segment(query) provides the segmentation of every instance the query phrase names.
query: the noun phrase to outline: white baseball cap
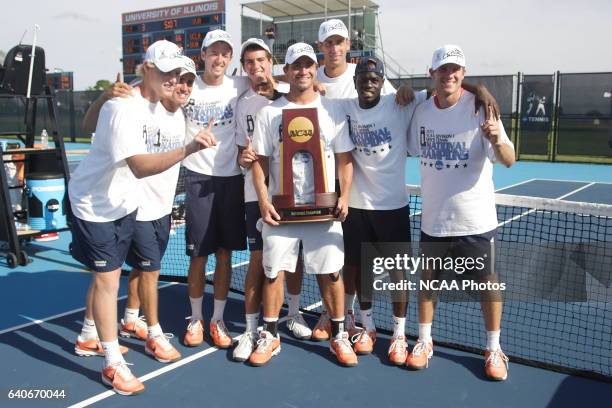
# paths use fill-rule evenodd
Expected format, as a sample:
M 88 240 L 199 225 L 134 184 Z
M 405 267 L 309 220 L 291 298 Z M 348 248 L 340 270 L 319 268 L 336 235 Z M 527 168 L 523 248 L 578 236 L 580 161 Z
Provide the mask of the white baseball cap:
M 241 54 L 240 52 L 241 58 L 242 58 L 246 48 L 250 45 L 256 45 L 263 49 L 269 53 L 271 54 L 271 52 L 268 46 L 262 39 L 256 38 L 248 38 L 241 46 Z
M 201 48 L 203 50 L 207 48 L 216 42 L 221 41 L 226 43 L 233 49 L 233 45 L 231 37 L 229 33 L 223 30 L 218 29 L 216 30 L 208 31 L 203 41 Z
M 179 68 L 183 68 L 184 63 L 182 61 L 182 50 L 175 44 L 166 40 L 159 40 L 149 46 L 145 54 L 144 61 L 152 62 L 161 72 L 169 72 Z
M 285 64 L 292 64 L 302 56 L 306 56 L 316 63 L 318 63 L 318 61 L 315 53 L 313 47 L 308 44 L 299 42 L 292 45 L 287 49 L 285 60 Z
M 191 73 L 197 76 L 195 63 L 192 59 L 188 57 L 183 55 L 181 58 L 183 64 L 181 74 L 181 76 L 187 74 L 187 73 Z
M 318 41 L 321 43 L 325 41 L 329 37 L 333 35 L 338 35 L 346 39 L 350 39 L 347 27 L 345 25 L 341 20 L 337 19 L 331 19 L 324 22 L 320 25 L 318 35 Z
M 465 56 L 461 48 L 457 45 L 447 44 L 435 50 L 433 55 L 432 62 L 432 69 L 437 70 L 440 66 L 451 63 L 456 64 L 460 66 L 465 68 Z

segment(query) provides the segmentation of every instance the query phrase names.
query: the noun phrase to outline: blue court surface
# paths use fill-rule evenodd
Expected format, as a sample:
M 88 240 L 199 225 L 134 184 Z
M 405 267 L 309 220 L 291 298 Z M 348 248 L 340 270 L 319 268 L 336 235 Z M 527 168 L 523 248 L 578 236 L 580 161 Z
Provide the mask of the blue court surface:
M 67 253 L 71 235 L 66 232 L 57 241 L 29 244 L 26 249 L 33 262 L 27 266 L 10 269 L 0 261 L 0 386 L 0 406 L 30 407 L 59 406 L 158 407 L 181 406 L 224 407 L 251 406 L 274 407 L 544 407 L 609 406 L 612 396 L 611 381 L 590 379 L 526 365 L 511 360 L 508 381 L 497 383 L 487 381 L 483 372 L 484 361 L 481 355 L 440 346 L 436 347 L 428 369 L 418 372 L 392 366 L 387 361 L 388 333 L 379 334 L 373 355 L 359 357 L 359 366 L 352 368 L 341 368 L 331 357 L 327 343 L 295 340 L 281 323 L 282 352 L 266 366 L 258 368 L 231 361 L 231 350 L 220 350 L 207 343 L 200 347 L 188 348 L 180 343 L 190 311 L 186 284 L 176 282 L 159 282 L 160 320 L 164 330 L 175 335 L 172 341 L 184 358 L 166 366 L 145 355 L 143 341 L 119 339 L 130 351 L 125 357 L 147 388 L 143 394 L 132 397 L 117 396 L 99 381 L 103 357 L 77 357 L 73 352 L 74 342 L 82 324 L 85 295 L 91 276 Z M 497 191 L 504 194 L 606 204 L 612 205 L 612 166 L 518 162 L 509 170 L 496 165 L 494 178 Z M 601 353 L 601 366 L 608 370 L 612 362 L 612 346 L 608 341 L 612 327 L 612 304 L 599 301 L 598 306 L 604 313 L 593 321 L 604 335 L 602 344 L 591 338 L 588 324 L 563 339 L 553 339 L 559 350 L 571 347 L 586 361 L 584 343 Z M 233 290 L 226 305 L 225 322 L 235 338 L 244 331 L 243 296 Z M 66 397 L 57 399 L 8 399 L 9 390 L 63 390 Z M 408 184 L 418 184 L 418 163 L 411 158 L 407 165 Z M 519 346 L 526 351 L 535 346 L 548 327 L 542 327 L 542 332 L 524 333 L 531 341 Z M 212 287 L 207 285 L 203 315 L 208 319 L 212 310 Z M 125 306 L 126 282 L 122 277 L 118 310 L 121 314 Z M 184 270 L 187 258 L 172 261 L 172 268 Z M 502 323 L 502 348 L 505 333 L 520 328 Z M 236 274 L 244 272 L 245 264 L 241 262 L 234 265 Z M 306 311 L 307 320 L 313 327 L 317 317 Z M 78 163 L 78 155 L 69 155 L 72 168 Z M 519 217 L 534 216 L 526 210 Z M 302 300 L 301 306 L 316 309 Z M 516 222 L 515 217 L 500 222 Z M 550 346 L 549 353 L 556 353 L 555 347 Z M 604 236 L 606 242 L 612 241 L 612 237 Z M 546 313 L 540 317 L 546 323 Z

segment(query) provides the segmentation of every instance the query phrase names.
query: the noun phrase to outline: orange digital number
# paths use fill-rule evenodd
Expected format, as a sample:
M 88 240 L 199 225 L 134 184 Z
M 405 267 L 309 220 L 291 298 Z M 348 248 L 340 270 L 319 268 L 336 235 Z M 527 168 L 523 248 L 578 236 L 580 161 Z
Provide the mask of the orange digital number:
M 164 30 L 168 30 L 176 28 L 177 24 L 177 21 L 175 20 L 165 20 L 163 23 L 163 28 Z

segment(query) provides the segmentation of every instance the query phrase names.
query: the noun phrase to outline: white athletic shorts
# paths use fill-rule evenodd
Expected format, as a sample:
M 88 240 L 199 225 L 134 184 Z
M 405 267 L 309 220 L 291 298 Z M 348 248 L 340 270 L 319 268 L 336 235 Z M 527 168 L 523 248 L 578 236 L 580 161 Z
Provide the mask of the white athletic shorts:
M 300 242 L 302 243 L 305 272 L 309 274 L 330 274 L 340 271 L 344 262 L 344 251 L 343 234 L 340 222 L 332 221 L 286 224 L 275 226 L 264 224 L 262 231 L 263 243 L 263 264 L 266 277 L 273 279 L 278 275 L 279 271 L 295 272 L 295 267 L 298 260 Z

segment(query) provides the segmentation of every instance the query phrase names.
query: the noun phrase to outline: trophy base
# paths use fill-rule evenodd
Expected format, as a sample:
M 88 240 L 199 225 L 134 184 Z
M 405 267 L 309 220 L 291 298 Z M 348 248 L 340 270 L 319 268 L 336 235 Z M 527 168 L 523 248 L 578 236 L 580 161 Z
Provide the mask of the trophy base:
M 315 201 L 314 205 L 293 205 L 293 197 L 285 196 L 274 196 L 272 201 L 275 208 L 281 219 L 278 223 L 298 223 L 309 222 L 332 221 L 338 219 L 334 213 L 337 200 L 337 195 L 334 191 L 330 193 L 325 193 L 315 194 Z

